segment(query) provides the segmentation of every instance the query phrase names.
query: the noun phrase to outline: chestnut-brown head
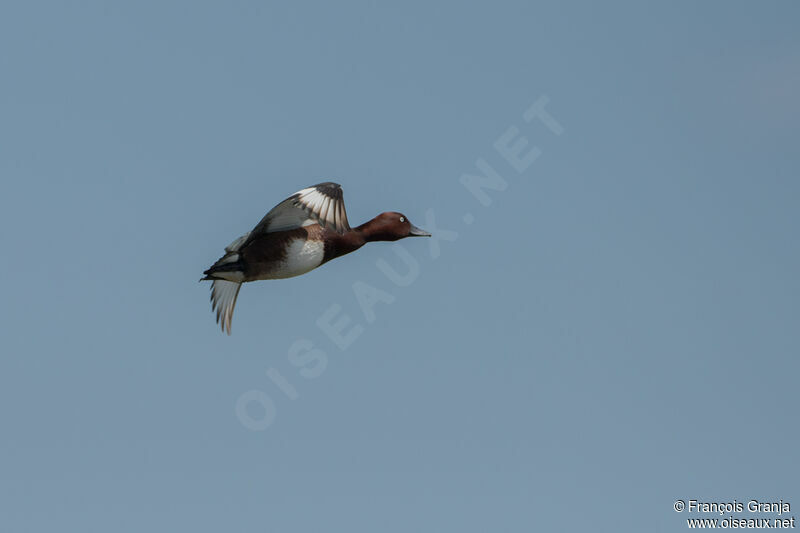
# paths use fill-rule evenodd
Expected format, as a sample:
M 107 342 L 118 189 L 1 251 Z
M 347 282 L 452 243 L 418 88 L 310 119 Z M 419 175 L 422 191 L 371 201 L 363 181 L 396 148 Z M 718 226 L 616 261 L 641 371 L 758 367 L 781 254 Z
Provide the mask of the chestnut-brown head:
M 384 212 L 366 223 L 361 229 L 367 241 L 394 241 L 408 237 L 421 236 L 430 237 L 431 234 L 411 224 L 406 216 L 397 212 Z

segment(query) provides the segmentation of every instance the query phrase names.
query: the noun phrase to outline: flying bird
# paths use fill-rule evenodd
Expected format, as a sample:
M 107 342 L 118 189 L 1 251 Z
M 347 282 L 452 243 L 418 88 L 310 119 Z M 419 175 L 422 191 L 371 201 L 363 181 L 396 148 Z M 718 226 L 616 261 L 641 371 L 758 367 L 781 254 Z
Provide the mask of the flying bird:
M 222 329 L 230 335 L 233 312 L 242 283 L 261 280 L 290 278 L 304 274 L 333 259 L 357 250 L 367 242 L 378 241 L 393 241 L 412 236 L 431 236 L 429 233 L 413 225 L 404 214 L 396 212 L 385 212 L 355 228 L 349 227 L 341 185 L 331 182 L 326 182 L 300 190 L 270 210 L 252 231 L 236 239 L 225 248 L 225 254 L 206 271 L 201 281 L 210 280 L 212 309 L 216 311 L 216 319 Z

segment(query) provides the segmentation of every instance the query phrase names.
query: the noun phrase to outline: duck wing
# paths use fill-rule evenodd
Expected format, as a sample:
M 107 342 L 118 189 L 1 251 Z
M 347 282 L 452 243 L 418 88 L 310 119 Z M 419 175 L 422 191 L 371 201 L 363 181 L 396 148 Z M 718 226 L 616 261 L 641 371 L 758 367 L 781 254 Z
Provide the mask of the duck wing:
M 339 184 L 331 182 L 325 182 L 300 190 L 270 210 L 259 223 L 250 233 L 247 240 L 256 235 L 287 230 L 315 224 L 330 228 L 341 234 L 350 230 L 345 208 L 342 189 Z
M 229 335 L 231 334 L 232 319 L 235 306 L 239 291 L 241 287 L 241 283 L 219 279 L 212 281 L 211 290 L 212 311 L 216 310 L 216 320 L 224 331 Z

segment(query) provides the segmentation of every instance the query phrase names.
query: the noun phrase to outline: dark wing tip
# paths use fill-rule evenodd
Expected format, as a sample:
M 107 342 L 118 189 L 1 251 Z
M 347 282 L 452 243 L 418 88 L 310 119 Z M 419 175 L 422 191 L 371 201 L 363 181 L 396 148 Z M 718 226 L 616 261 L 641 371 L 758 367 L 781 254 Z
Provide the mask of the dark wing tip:
M 310 187 L 315 189 L 321 193 L 333 198 L 337 199 L 342 197 L 342 188 L 340 184 L 333 182 L 323 182 Z
M 341 189 L 341 185 L 335 182 L 330 181 L 326 181 L 312 186 L 310 187 L 330 187 L 338 189 Z

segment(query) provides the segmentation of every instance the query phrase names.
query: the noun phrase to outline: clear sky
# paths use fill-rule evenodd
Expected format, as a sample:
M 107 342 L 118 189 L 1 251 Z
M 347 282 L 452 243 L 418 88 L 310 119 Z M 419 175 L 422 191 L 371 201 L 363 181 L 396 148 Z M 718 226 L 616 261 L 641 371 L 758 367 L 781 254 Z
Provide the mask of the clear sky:
M 676 499 L 789 501 L 800 515 L 798 406 L 800 265 L 797 236 L 800 158 L 800 7 L 794 2 L 547 2 L 435 3 L 99 2 L 3 2 L 0 8 L 0 225 L 4 252 L 0 372 L 0 530 L 40 532 L 601 531 L 684 531 L 686 514 L 672 510 Z M 357 225 L 382 211 L 399 210 L 437 238 L 373 244 L 299 278 L 244 285 L 229 337 L 221 333 L 210 310 L 208 284 L 196 281 L 229 242 L 252 227 L 271 207 L 300 188 L 328 179 L 343 184 L 350 221 Z M 474 188 L 482 167 L 496 173 L 491 187 Z

